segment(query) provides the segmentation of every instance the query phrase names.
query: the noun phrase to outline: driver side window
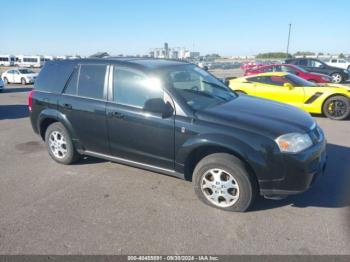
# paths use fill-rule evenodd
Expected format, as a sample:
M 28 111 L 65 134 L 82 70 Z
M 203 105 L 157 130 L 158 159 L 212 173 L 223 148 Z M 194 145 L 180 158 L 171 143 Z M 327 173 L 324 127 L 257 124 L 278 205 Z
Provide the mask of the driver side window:
M 115 67 L 113 75 L 113 100 L 119 104 L 121 104 L 141 108 L 143 108 L 146 101 L 153 98 L 163 98 L 164 94 L 163 90 L 149 83 L 147 76 L 142 73 L 132 69 Z

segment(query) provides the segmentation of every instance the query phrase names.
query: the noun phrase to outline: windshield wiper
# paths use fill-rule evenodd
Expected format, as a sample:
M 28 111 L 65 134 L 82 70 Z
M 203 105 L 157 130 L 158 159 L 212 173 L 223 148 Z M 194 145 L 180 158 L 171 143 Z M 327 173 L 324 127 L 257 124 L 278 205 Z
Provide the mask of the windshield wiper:
M 224 87 L 218 84 L 204 80 L 200 81 L 207 84 L 208 84 L 212 86 L 218 87 L 219 88 L 225 91 L 228 91 L 227 88 Z
M 189 89 L 182 89 L 182 91 L 186 91 L 187 92 L 201 95 L 206 97 L 213 98 L 217 98 L 217 97 L 210 94 L 206 92 L 200 91 Z

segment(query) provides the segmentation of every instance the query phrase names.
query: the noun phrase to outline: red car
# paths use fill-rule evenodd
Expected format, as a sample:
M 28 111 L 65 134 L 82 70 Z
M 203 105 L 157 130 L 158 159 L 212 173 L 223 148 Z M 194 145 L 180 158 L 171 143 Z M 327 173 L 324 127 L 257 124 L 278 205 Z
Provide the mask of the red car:
M 256 74 L 270 72 L 286 72 L 297 75 L 298 76 L 308 81 L 316 83 L 327 83 L 331 82 L 332 78 L 327 75 L 317 73 L 309 72 L 298 66 L 289 64 L 272 64 L 274 65 L 269 65 L 256 68 L 248 69 L 245 72 L 244 76 L 254 75 Z

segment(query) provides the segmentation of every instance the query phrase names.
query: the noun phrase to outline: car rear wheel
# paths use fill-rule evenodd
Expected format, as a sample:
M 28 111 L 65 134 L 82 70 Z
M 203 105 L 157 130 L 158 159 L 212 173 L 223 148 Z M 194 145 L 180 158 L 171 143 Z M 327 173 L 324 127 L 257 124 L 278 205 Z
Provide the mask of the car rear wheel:
M 215 153 L 204 158 L 196 165 L 193 175 L 193 185 L 196 194 L 200 200 L 209 205 L 227 211 L 244 212 L 249 208 L 254 201 L 257 194 L 257 185 L 256 181 L 246 169 L 245 165 L 237 158 L 232 155 L 224 153 Z
M 9 83 L 7 78 L 5 76 L 3 80 L 5 85 L 8 85 Z
M 70 136 L 68 132 L 64 126 L 61 123 L 57 122 L 50 125 L 47 129 L 45 135 L 45 140 L 50 156 L 57 162 L 63 164 L 71 164 L 75 162 L 79 159 L 80 155 L 75 149 Z
M 21 83 L 22 85 L 26 85 L 27 83 L 25 79 L 26 78 L 21 78 Z
M 343 79 L 342 80 L 342 75 L 339 73 L 334 73 L 330 76 L 332 77 L 332 82 L 335 83 L 341 83 Z
M 323 112 L 328 118 L 336 120 L 342 120 L 347 118 L 350 114 L 350 100 L 347 98 L 343 96 L 334 96 L 329 98 L 325 101 L 325 102 L 323 106 Z

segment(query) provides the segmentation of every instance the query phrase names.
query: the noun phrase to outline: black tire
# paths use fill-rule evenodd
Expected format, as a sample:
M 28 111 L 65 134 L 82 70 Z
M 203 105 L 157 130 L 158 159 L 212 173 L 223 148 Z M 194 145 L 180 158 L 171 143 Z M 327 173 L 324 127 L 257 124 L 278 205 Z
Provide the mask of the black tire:
M 8 85 L 9 83 L 8 79 L 5 77 L 4 76 L 3 82 L 4 80 L 4 85 Z
M 333 84 L 334 83 L 341 83 L 343 81 L 343 77 L 341 73 L 337 72 L 331 74 Z
M 25 79 L 26 78 L 21 78 L 21 83 L 22 85 L 26 85 L 27 83 Z
M 334 96 L 329 98 L 328 98 L 323 105 L 323 112 L 325 116 L 331 119 L 336 120 L 343 120 L 349 117 L 350 113 L 350 102 L 349 98 L 342 96 Z
M 258 192 L 258 188 L 256 179 L 253 175 L 248 172 L 244 163 L 234 156 L 226 153 L 216 153 L 205 157 L 198 163 L 194 170 L 192 182 L 194 187 L 195 192 L 199 199 L 206 204 L 223 210 L 237 212 L 243 212 L 249 209 L 255 199 Z M 238 185 L 239 191 L 238 199 L 230 206 L 223 207 L 215 204 L 210 201 L 202 190 L 202 184 L 203 178 L 209 171 L 214 169 L 221 169 L 230 174 Z
M 60 123 L 59 122 L 55 122 L 48 127 L 45 133 L 45 142 L 47 146 L 48 151 L 53 160 L 54 160 L 59 163 L 67 165 L 71 164 L 79 160 L 80 156 L 80 154 L 76 151 L 72 142 L 71 137 L 69 133 L 65 127 Z M 50 146 L 50 142 L 49 141 L 50 137 L 55 131 L 62 135 L 64 137 L 66 146 L 65 145 L 66 153 L 62 158 L 56 156 Z

